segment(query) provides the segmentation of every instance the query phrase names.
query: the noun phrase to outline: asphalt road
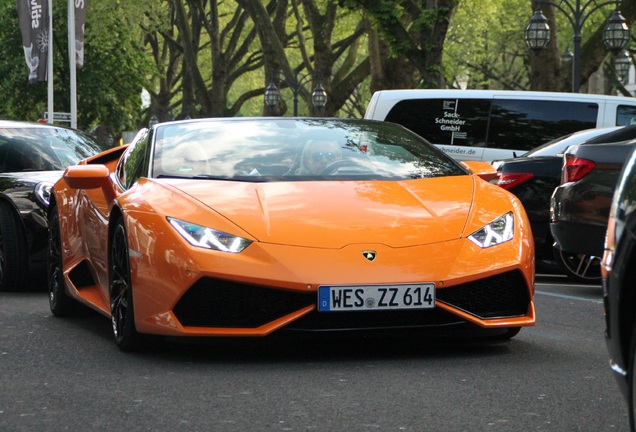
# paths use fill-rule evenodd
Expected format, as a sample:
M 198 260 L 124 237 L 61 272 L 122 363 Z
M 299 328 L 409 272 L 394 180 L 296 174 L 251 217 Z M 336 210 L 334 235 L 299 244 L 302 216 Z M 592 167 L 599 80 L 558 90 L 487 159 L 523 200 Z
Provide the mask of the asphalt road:
M 559 278 L 550 280 L 538 279 L 536 300 L 538 323 L 504 344 L 421 339 L 396 340 L 376 339 L 266 341 L 262 340 L 219 341 L 203 344 L 187 344 L 164 341 L 153 343 L 140 353 L 126 354 L 119 352 L 111 340 L 108 319 L 92 313 L 69 319 L 51 317 L 45 292 L 0 293 L 0 431 L 409 431 L 627 431 L 627 410 L 609 370 L 605 341 L 600 286 L 572 286 Z

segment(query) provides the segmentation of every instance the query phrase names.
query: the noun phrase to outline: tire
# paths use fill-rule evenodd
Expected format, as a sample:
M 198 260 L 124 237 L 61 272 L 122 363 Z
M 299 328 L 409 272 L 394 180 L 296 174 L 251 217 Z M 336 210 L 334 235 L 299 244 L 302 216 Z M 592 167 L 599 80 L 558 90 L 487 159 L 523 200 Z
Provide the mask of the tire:
M 601 258 L 597 257 L 580 254 L 565 252 L 555 247 L 554 251 L 555 259 L 563 270 L 566 275 L 570 280 L 581 283 L 590 283 L 595 284 L 601 282 Z
M 636 389 L 636 378 L 635 374 L 636 368 L 636 325 L 634 327 L 629 347 L 627 370 L 628 369 L 627 379 L 628 391 L 628 410 L 630 431 L 634 432 L 636 429 L 636 397 L 635 393 Z
M 0 202 L 0 291 L 18 291 L 24 286 L 28 286 L 28 249 L 25 235 L 20 223 L 18 216 L 13 210 L 9 204 L 5 202 Z
M 139 346 L 140 336 L 136 330 L 134 320 L 133 291 L 131 281 L 130 264 L 126 231 L 122 217 L 116 223 L 111 240 L 109 262 L 110 299 L 112 330 L 116 345 L 123 351 L 133 351 Z
M 57 317 L 63 317 L 72 315 L 77 311 L 79 304 L 66 294 L 63 273 L 63 257 L 62 253 L 59 217 L 56 205 L 51 208 L 48 224 L 49 224 L 49 242 L 47 260 L 47 280 L 49 299 L 49 304 L 52 314 Z

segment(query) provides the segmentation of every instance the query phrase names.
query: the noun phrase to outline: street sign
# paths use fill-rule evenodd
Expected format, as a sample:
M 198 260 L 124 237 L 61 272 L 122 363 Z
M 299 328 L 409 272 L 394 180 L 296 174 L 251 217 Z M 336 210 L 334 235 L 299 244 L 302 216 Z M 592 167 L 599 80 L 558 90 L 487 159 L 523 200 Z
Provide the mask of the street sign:
M 53 121 L 66 122 L 71 122 L 71 113 L 55 112 L 53 114 Z M 44 112 L 44 118 L 48 120 L 48 112 Z

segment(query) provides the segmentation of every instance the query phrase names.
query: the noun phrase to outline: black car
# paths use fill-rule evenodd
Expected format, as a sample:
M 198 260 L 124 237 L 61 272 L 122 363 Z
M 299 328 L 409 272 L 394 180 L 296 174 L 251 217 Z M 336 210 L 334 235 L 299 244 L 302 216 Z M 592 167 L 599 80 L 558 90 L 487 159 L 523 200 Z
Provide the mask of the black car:
M 29 276 L 46 262 L 48 236 L 47 211 L 50 189 L 54 182 L 60 178 L 65 168 L 104 149 L 87 135 L 71 129 L 46 124 L 9 121 L 0 121 L 0 291 L 9 291 L 18 290 L 31 284 Z
M 493 182 L 515 194 L 523 204 L 531 224 L 535 245 L 535 251 L 538 269 L 557 270 L 553 248 L 554 240 L 549 228 L 550 214 L 550 198 L 554 190 L 560 183 L 563 161 L 563 152 L 570 146 L 584 143 L 597 144 L 636 139 L 636 126 L 590 129 L 574 133 L 564 137 L 549 142 L 517 158 L 496 161 L 492 163 L 497 169 L 497 177 Z M 560 259 L 559 254 L 555 257 Z
M 632 153 L 619 180 L 612 202 L 602 263 L 603 289 L 606 329 L 605 335 L 610 359 L 610 365 L 622 393 L 628 404 L 629 417 L 631 431 L 635 429 L 636 398 L 634 393 L 635 389 L 636 351 L 636 166 L 636 153 Z
M 567 275 L 576 280 L 585 282 L 600 283 L 601 279 L 600 260 L 603 253 L 603 248 L 612 198 L 623 166 L 636 145 L 636 139 L 620 142 L 594 145 L 584 144 L 570 147 L 565 151 L 561 185 L 554 190 L 550 203 L 550 229 L 555 241 L 555 253 L 560 256 Z

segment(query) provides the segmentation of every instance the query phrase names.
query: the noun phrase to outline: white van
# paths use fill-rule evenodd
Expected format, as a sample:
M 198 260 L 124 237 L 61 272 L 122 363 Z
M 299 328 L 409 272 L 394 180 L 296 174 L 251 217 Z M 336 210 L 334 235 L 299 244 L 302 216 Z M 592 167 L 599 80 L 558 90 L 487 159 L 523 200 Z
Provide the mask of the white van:
M 490 161 L 518 156 L 548 141 L 579 130 L 620 125 L 636 124 L 636 98 L 589 94 L 539 92 L 474 90 L 387 90 L 374 93 L 365 113 L 365 118 L 393 122 L 405 126 L 439 147 L 455 159 Z

